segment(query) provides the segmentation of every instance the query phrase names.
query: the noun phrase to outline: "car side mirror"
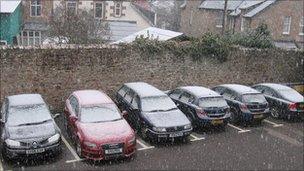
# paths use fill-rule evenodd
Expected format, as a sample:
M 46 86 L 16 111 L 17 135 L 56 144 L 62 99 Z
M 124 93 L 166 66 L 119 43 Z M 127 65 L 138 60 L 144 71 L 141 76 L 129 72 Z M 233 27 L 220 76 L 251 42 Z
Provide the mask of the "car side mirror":
M 55 113 L 57 114 L 53 115 L 54 120 L 55 119 L 59 117 L 61 115 L 59 113 Z
M 79 119 L 75 116 L 71 116 L 70 119 L 72 122 L 75 122 Z
M 4 120 L 2 119 L 0 119 L 0 125 L 4 124 Z
M 123 112 L 122 110 L 122 116 L 125 117 L 128 115 L 128 112 L 124 110 Z

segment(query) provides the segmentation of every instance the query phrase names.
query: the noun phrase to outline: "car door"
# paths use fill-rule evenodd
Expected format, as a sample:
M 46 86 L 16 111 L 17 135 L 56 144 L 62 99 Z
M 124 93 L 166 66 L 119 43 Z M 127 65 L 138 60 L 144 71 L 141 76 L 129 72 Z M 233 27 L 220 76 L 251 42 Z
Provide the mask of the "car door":
M 274 90 L 268 87 L 265 87 L 263 91 L 261 92 L 263 93 L 265 97 L 268 102 L 270 108 L 275 108 L 280 112 L 285 112 L 283 111 L 288 109 L 287 108 L 288 105 L 284 99 L 282 99 L 282 97 Z
M 8 110 L 8 101 L 9 100 L 5 99 L 2 106 L 1 111 L 0 117 L 1 121 L 0 126 L 0 135 L 1 135 L 0 140 L 0 144 L 2 147 L 2 142 L 3 144 L 5 130 L 4 129 L 5 127 L 6 117 Z
M 76 97 L 72 95 L 69 98 L 69 99 L 66 104 L 67 111 L 65 117 L 66 115 L 67 127 L 71 134 L 72 132 L 72 137 L 75 138 L 77 134 L 77 128 L 76 123 L 78 118 L 79 108 L 79 104 Z
M 132 99 L 130 104 L 132 112 L 131 113 L 133 120 L 133 121 L 135 124 L 136 129 L 139 129 L 141 126 L 141 124 L 145 124 L 145 119 L 144 121 L 142 116 L 141 118 L 141 115 L 139 105 L 139 96 L 134 93 L 133 95 L 132 93 Z
M 132 90 L 128 90 L 125 95 L 123 99 L 124 109 L 128 113 L 126 118 L 130 124 L 134 128 L 136 128 L 137 119 L 136 119 L 133 107 L 132 108 L 132 103 L 131 105 L 134 95 L 134 94 Z
M 118 91 L 116 95 L 116 103 L 118 107 L 121 111 L 126 111 L 126 102 L 125 104 L 124 99 L 126 94 L 129 90 L 126 86 L 122 86 Z
M 174 89 L 176 90 L 172 90 L 169 94 L 169 96 L 174 102 L 181 111 L 181 107 L 180 104 L 181 102 L 179 100 L 180 97 L 183 92 L 183 91 L 179 89 Z
M 230 107 L 231 108 L 236 111 L 239 111 L 239 106 L 240 102 L 238 100 L 237 102 L 238 96 L 235 92 L 234 92 L 229 89 L 225 89 L 222 93 L 221 95 L 224 97 L 227 102 L 227 103 Z
M 187 117 L 193 119 L 191 120 L 195 119 L 193 115 L 192 106 L 195 99 L 194 96 L 187 92 L 183 92 L 179 98 L 180 105 L 180 109 Z

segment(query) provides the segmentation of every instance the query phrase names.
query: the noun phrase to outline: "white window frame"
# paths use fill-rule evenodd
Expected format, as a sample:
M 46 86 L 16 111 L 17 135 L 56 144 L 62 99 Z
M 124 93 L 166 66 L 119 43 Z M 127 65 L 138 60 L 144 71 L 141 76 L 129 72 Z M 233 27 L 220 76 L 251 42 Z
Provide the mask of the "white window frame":
M 300 29 L 299 34 L 300 36 L 304 36 L 304 16 L 302 16 L 302 18 L 300 20 L 299 25 Z
M 30 41 L 28 40 L 33 39 L 33 44 L 31 45 L 36 45 L 36 42 L 35 42 L 38 37 L 39 40 L 38 45 L 42 44 L 41 43 L 41 31 L 39 31 L 25 30 L 21 32 L 21 44 L 24 45 L 28 46 L 30 45 L 29 43 Z M 33 32 L 33 36 L 30 37 L 29 34 L 31 32 Z M 23 36 L 23 33 L 26 32 L 27 36 Z M 35 33 L 38 33 L 39 35 L 40 36 L 36 37 Z M 24 37 L 26 40 L 26 42 L 24 42 Z
M 117 17 L 121 17 L 122 13 L 122 2 L 115 2 L 114 5 L 114 16 Z M 119 15 L 117 15 L 117 10 L 119 10 Z M 117 6 L 119 3 L 120 7 L 118 9 Z
M 244 30 L 244 27 L 245 21 L 244 17 L 241 17 L 241 32 L 245 31 Z
M 77 1 L 71 0 L 67 0 L 66 3 L 66 11 L 69 11 L 69 4 L 75 4 L 75 14 L 79 13 L 78 12 L 78 5 Z
M 42 13 L 42 0 L 30 0 L 30 16 L 33 17 L 40 17 Z M 32 8 L 35 8 L 35 13 L 33 16 L 32 12 Z M 37 1 L 36 2 L 40 1 L 40 4 L 36 3 L 32 3 L 33 1 Z M 38 7 L 40 7 L 40 13 L 38 16 Z
M 193 10 L 190 11 L 190 16 L 189 25 L 192 26 L 193 20 Z
M 104 17 L 104 13 L 105 7 L 104 6 L 104 2 L 94 2 L 94 18 L 99 19 L 103 19 Z M 102 4 L 102 12 L 101 17 L 96 17 L 96 4 Z
M 290 34 L 291 24 L 292 19 L 291 16 L 284 16 L 283 21 L 283 33 L 281 34 L 288 35 Z M 286 31 L 284 30 L 286 25 L 287 24 L 288 24 L 288 30 Z M 288 22 L 289 23 L 285 23 L 285 19 L 288 18 L 289 19 Z
M 223 19 L 224 15 L 223 17 L 224 13 L 225 12 L 220 11 L 222 12 L 219 12 L 217 17 L 216 20 L 216 28 L 222 28 L 223 27 L 222 23 Z

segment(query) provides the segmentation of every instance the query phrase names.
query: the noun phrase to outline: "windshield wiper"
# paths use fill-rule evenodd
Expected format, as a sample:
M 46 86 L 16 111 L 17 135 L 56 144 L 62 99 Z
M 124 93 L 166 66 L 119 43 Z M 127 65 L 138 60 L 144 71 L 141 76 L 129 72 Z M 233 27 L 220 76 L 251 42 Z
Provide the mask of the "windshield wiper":
M 45 123 L 51 120 L 50 118 L 49 120 L 45 120 L 40 122 L 28 123 L 20 124 L 17 126 L 23 126 L 34 125 L 38 125 L 44 123 Z
M 151 110 L 153 111 L 148 111 L 151 112 L 162 112 L 166 110 Z
M 165 111 L 168 111 L 177 110 L 179 108 L 174 107 L 176 108 L 172 108 Z

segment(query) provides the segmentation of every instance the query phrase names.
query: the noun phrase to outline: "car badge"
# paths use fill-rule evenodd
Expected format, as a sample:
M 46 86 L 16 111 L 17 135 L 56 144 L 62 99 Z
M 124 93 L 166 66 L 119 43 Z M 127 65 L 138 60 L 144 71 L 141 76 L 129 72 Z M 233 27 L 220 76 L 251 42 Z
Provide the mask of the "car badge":
M 35 140 L 32 144 L 35 149 L 38 145 L 38 144 Z

